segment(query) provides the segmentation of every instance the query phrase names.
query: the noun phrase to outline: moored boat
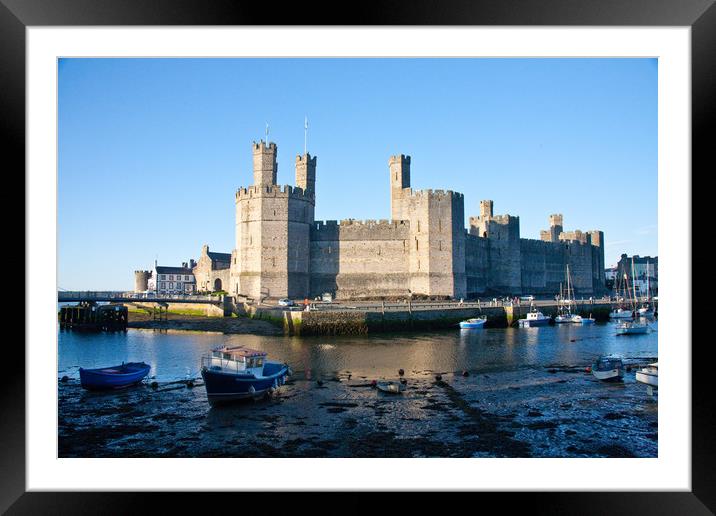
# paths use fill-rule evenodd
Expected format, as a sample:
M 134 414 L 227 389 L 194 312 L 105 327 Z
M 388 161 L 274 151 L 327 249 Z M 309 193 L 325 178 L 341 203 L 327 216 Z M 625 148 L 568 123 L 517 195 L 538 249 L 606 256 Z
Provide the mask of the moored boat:
M 622 308 L 618 308 L 609 313 L 609 317 L 615 319 L 634 319 L 634 314 L 632 310 Z
M 89 369 L 79 368 L 79 374 L 82 387 L 89 390 L 102 390 L 119 389 L 131 386 L 141 382 L 151 369 L 150 365 L 143 362 L 132 362 L 104 368 Z
M 595 323 L 595 319 L 591 317 L 591 313 L 589 317 L 583 317 L 580 315 L 575 315 L 572 322 L 579 324 L 591 324 Z
M 592 364 L 591 369 L 593 376 L 602 381 L 619 381 L 623 379 L 624 373 L 624 369 L 623 362 L 621 357 L 608 355 L 600 357 Z
M 652 395 L 654 390 L 658 389 L 658 363 L 653 363 L 645 367 L 638 370 L 635 374 L 635 379 L 639 382 L 647 385 L 647 391 L 649 395 Z
M 259 398 L 267 394 L 271 394 L 285 383 L 285 379 L 291 373 L 288 364 L 266 360 L 267 353 L 242 346 L 227 347 L 223 346 L 212 350 L 208 355 L 202 357 L 202 363 L 201 374 L 205 384 L 208 400 L 212 405 L 224 402 L 250 398 Z
M 392 394 L 398 394 L 402 392 L 406 389 L 406 384 L 402 382 L 390 381 L 380 381 L 376 383 L 376 386 L 380 391 Z
M 536 310 L 533 310 L 527 314 L 525 319 L 520 319 L 518 323 L 520 327 L 533 327 L 544 326 L 550 323 L 550 318 L 546 316 L 542 313 Z
M 475 329 L 482 328 L 486 322 L 487 318 L 483 316 L 479 318 L 474 318 L 468 319 L 459 323 L 460 329 Z
M 644 322 L 640 321 L 622 321 L 617 324 L 616 329 L 616 335 L 623 335 L 644 334 L 648 332 L 648 324 Z

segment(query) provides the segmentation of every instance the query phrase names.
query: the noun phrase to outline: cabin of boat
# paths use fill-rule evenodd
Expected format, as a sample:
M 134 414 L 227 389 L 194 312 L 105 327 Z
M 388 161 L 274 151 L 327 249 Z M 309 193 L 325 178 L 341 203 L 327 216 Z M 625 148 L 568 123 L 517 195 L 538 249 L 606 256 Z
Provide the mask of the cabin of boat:
M 210 370 L 239 374 L 252 374 L 255 376 L 263 376 L 264 364 L 267 353 L 262 351 L 252 349 L 242 346 L 237 346 L 231 347 L 225 346 L 220 348 L 216 348 L 211 351 L 209 355 L 202 357 L 202 366 Z
M 604 381 L 617 381 L 623 378 L 624 375 L 623 362 L 621 357 L 613 356 L 604 356 L 599 358 L 592 364 L 592 374 L 598 379 Z

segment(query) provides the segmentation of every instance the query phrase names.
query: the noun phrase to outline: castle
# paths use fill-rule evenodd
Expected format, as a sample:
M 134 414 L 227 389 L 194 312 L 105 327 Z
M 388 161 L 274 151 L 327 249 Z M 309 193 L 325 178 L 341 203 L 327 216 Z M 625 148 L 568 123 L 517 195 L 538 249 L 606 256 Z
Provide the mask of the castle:
M 555 295 L 564 281 L 567 264 L 577 296 L 601 295 L 605 291 L 603 231 L 564 231 L 562 215 L 550 215 L 550 229 L 542 231 L 540 241 L 520 238 L 519 217 L 494 214 L 492 200 L 481 201 L 479 216 L 469 218 L 469 228 L 464 228 L 464 195 L 458 192 L 438 190 L 413 190 L 410 186 L 410 156 L 400 155 L 390 157 L 391 220 L 366 220 L 318 221 L 314 219 L 317 158 L 307 153 L 295 158 L 295 186 L 277 184 L 277 144 L 262 141 L 253 143 L 253 185 L 239 188 L 235 196 L 236 211 L 235 242 L 228 269 L 205 267 L 194 271 L 207 286 L 215 283 L 212 273 L 230 294 L 256 298 L 312 298 L 327 291 L 343 299 L 419 296 L 466 298 L 481 296 L 531 294 Z

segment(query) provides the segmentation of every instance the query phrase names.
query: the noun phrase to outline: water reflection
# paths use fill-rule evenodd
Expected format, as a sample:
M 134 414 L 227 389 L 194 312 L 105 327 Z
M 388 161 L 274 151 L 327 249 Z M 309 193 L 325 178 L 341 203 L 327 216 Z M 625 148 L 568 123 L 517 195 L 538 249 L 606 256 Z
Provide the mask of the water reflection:
M 198 374 L 202 354 L 219 345 L 244 345 L 266 351 L 271 358 L 288 362 L 297 374 L 313 378 L 349 371 L 355 377 L 395 376 L 398 369 L 403 368 L 408 373 L 415 371 L 488 371 L 511 370 L 534 366 L 543 367 L 555 364 L 572 365 L 586 365 L 600 354 L 617 353 L 629 358 L 657 357 L 657 332 L 617 338 L 613 323 L 582 326 L 564 325 L 537 328 L 462 330 L 412 335 L 400 334 L 366 336 L 294 337 L 275 337 L 196 332 L 136 330 L 126 332 L 89 334 L 64 331 L 59 332 L 59 349 L 58 372 L 71 377 L 78 377 L 77 367 L 97 367 L 117 364 L 123 361 L 145 361 L 153 367 L 151 373 L 160 381 L 183 379 L 188 374 Z

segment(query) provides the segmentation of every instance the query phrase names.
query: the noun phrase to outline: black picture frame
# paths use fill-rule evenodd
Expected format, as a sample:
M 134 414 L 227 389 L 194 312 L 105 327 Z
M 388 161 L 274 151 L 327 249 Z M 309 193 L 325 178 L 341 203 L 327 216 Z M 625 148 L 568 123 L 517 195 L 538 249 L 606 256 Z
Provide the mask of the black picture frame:
M 190 25 L 489 25 L 618 26 L 691 26 L 692 90 L 692 178 L 705 173 L 713 145 L 707 129 L 713 125 L 716 99 L 716 8 L 713 0 L 503 0 L 481 1 L 459 0 L 446 1 L 416 0 L 352 4 L 298 2 L 267 10 L 266 3 L 224 0 L 0 0 L 0 126 L 7 151 L 5 155 L 6 173 L 18 176 L 25 166 L 25 30 L 27 26 Z M 709 514 L 716 510 L 716 480 L 714 476 L 714 424 L 710 390 L 707 382 L 710 376 L 709 345 L 692 346 L 692 492 L 686 492 L 590 493 L 562 493 L 484 494 L 499 503 L 519 504 L 532 513 L 578 514 Z M 2 412 L 0 423 L 0 510 L 13 514 L 38 513 L 83 514 L 136 512 L 145 503 L 137 498 L 162 496 L 162 513 L 186 506 L 187 494 L 65 493 L 25 493 L 25 354 L 23 348 L 7 341 L 5 348 L 7 364 L 3 375 Z M 354 508 L 368 507 L 371 502 L 356 498 Z M 411 504 L 423 504 L 422 497 L 414 497 Z M 345 497 L 341 504 L 347 506 L 350 502 Z

